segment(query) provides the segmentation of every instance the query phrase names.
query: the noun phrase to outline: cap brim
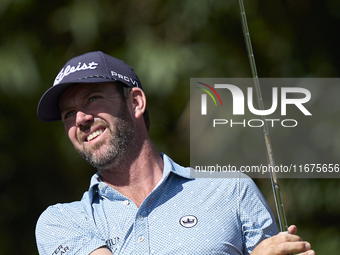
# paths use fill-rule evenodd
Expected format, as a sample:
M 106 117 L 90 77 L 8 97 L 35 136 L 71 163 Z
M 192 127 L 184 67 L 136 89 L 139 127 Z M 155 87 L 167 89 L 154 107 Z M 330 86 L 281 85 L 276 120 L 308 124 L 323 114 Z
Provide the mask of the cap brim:
M 39 120 L 46 122 L 56 121 L 61 120 L 61 114 L 59 108 L 59 100 L 62 93 L 71 86 L 75 84 L 84 83 L 99 83 L 110 82 L 114 82 L 117 80 L 113 80 L 93 77 L 86 79 L 78 80 L 73 82 L 63 83 L 58 84 L 48 89 L 41 98 L 38 105 L 37 113 Z

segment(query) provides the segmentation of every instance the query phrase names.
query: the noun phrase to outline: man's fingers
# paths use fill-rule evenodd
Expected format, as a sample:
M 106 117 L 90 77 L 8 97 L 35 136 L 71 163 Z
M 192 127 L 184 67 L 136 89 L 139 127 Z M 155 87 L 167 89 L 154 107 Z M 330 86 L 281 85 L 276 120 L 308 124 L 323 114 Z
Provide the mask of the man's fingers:
M 311 245 L 307 242 L 303 242 L 301 238 L 300 237 L 295 235 L 297 232 L 297 228 L 295 225 L 291 225 L 288 229 L 289 234 L 287 235 L 289 236 L 293 239 L 298 239 L 296 243 L 296 240 L 294 244 L 287 248 L 291 250 L 291 252 L 303 252 L 298 254 L 300 255 L 315 255 L 315 251 L 313 250 L 311 250 Z M 295 237 L 292 237 L 293 236 Z
M 280 243 L 277 247 L 278 253 L 283 255 L 285 254 L 299 252 L 306 252 L 298 255 L 311 255 L 314 253 L 309 254 L 308 252 L 311 248 L 311 246 L 308 242 L 300 241 L 294 242 L 288 242 Z
M 300 237 L 296 235 L 283 233 L 280 233 L 276 236 L 275 241 L 276 245 L 274 247 L 276 246 L 276 253 L 274 254 L 283 254 L 281 255 L 287 254 L 300 252 L 304 252 L 298 255 L 315 255 L 315 252 L 310 250 L 311 246 L 309 242 L 303 241 Z M 310 251 L 310 254 L 307 252 Z
M 285 255 L 293 253 L 297 253 L 300 255 L 315 255 L 315 251 L 311 250 L 311 246 L 309 242 L 303 241 L 299 236 L 295 235 L 297 229 L 295 225 L 291 226 L 287 229 L 293 233 L 280 233 L 277 235 L 267 239 L 260 243 L 254 250 L 252 254 L 261 255 L 265 254 L 268 255 Z
M 294 225 L 292 225 L 288 227 L 288 232 L 291 234 L 296 234 L 297 230 L 297 227 Z
M 298 236 L 293 234 L 283 233 L 282 232 L 278 234 L 277 237 L 278 240 L 276 240 L 280 243 L 287 242 L 298 242 L 303 240 Z
M 315 255 L 316 254 L 314 250 L 310 250 L 302 253 L 297 254 L 299 255 Z

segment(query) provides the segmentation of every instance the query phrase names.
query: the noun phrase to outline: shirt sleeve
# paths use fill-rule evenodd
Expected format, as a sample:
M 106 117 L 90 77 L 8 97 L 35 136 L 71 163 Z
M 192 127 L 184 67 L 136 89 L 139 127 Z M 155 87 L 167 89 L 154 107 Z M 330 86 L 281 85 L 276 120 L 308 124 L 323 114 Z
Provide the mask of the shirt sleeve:
M 59 204 L 57 205 L 51 206 L 46 209 L 39 218 L 36 228 L 36 238 L 38 249 L 40 255 L 76 254 L 89 254 L 96 249 L 105 245 L 105 239 L 101 238 L 94 221 L 82 210 L 73 204 Z
M 250 254 L 257 245 L 265 239 L 275 235 L 278 233 L 278 230 L 276 222 L 272 212 L 263 196 L 259 190 L 254 182 L 249 178 L 240 178 L 240 219 L 242 226 L 243 239 L 244 247 L 244 254 Z

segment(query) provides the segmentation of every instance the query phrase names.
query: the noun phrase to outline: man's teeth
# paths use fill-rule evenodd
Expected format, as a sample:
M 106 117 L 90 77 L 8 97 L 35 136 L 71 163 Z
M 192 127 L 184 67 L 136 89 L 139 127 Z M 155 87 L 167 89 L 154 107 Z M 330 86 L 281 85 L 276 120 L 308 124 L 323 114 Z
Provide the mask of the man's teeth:
M 103 133 L 104 130 L 100 129 L 101 130 L 98 130 L 92 133 L 88 136 L 87 136 L 86 140 L 89 141 L 100 135 L 102 133 Z

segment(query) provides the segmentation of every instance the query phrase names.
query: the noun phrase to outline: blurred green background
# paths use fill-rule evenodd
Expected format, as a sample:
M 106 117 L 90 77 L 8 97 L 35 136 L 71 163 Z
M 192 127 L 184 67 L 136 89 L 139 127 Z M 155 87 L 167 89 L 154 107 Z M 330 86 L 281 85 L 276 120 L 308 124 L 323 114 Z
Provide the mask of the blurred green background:
M 129 1 L 101 0 L 61 0 L 57 1 L 35 0 L 0 0 L 0 165 L 0 254 L 37 254 L 34 234 L 36 221 L 43 210 L 51 204 L 79 200 L 89 184 L 90 176 L 96 172 L 75 153 L 63 130 L 61 123 L 41 123 L 36 116 L 36 107 L 41 96 L 52 84 L 55 77 L 66 61 L 75 56 L 89 51 L 100 50 L 123 60 L 135 69 L 146 91 L 151 119 L 150 134 L 159 151 L 167 153 L 180 164 L 189 165 L 189 92 L 190 77 L 250 77 L 250 71 L 243 37 L 237 0 L 133 0 Z M 340 1 L 332 0 L 251 0 L 244 0 L 258 71 L 260 77 L 340 77 L 339 29 L 340 25 Z M 281 184 L 288 222 L 298 225 L 300 237 L 310 241 L 317 254 L 340 254 L 340 179 L 283 179 Z M 255 180 L 275 213 L 275 208 L 269 179 Z M 273 144 L 274 148 L 286 146 L 283 140 L 280 144 Z M 340 120 L 334 120 L 335 124 L 339 125 Z M 261 142 L 259 149 L 264 149 Z

